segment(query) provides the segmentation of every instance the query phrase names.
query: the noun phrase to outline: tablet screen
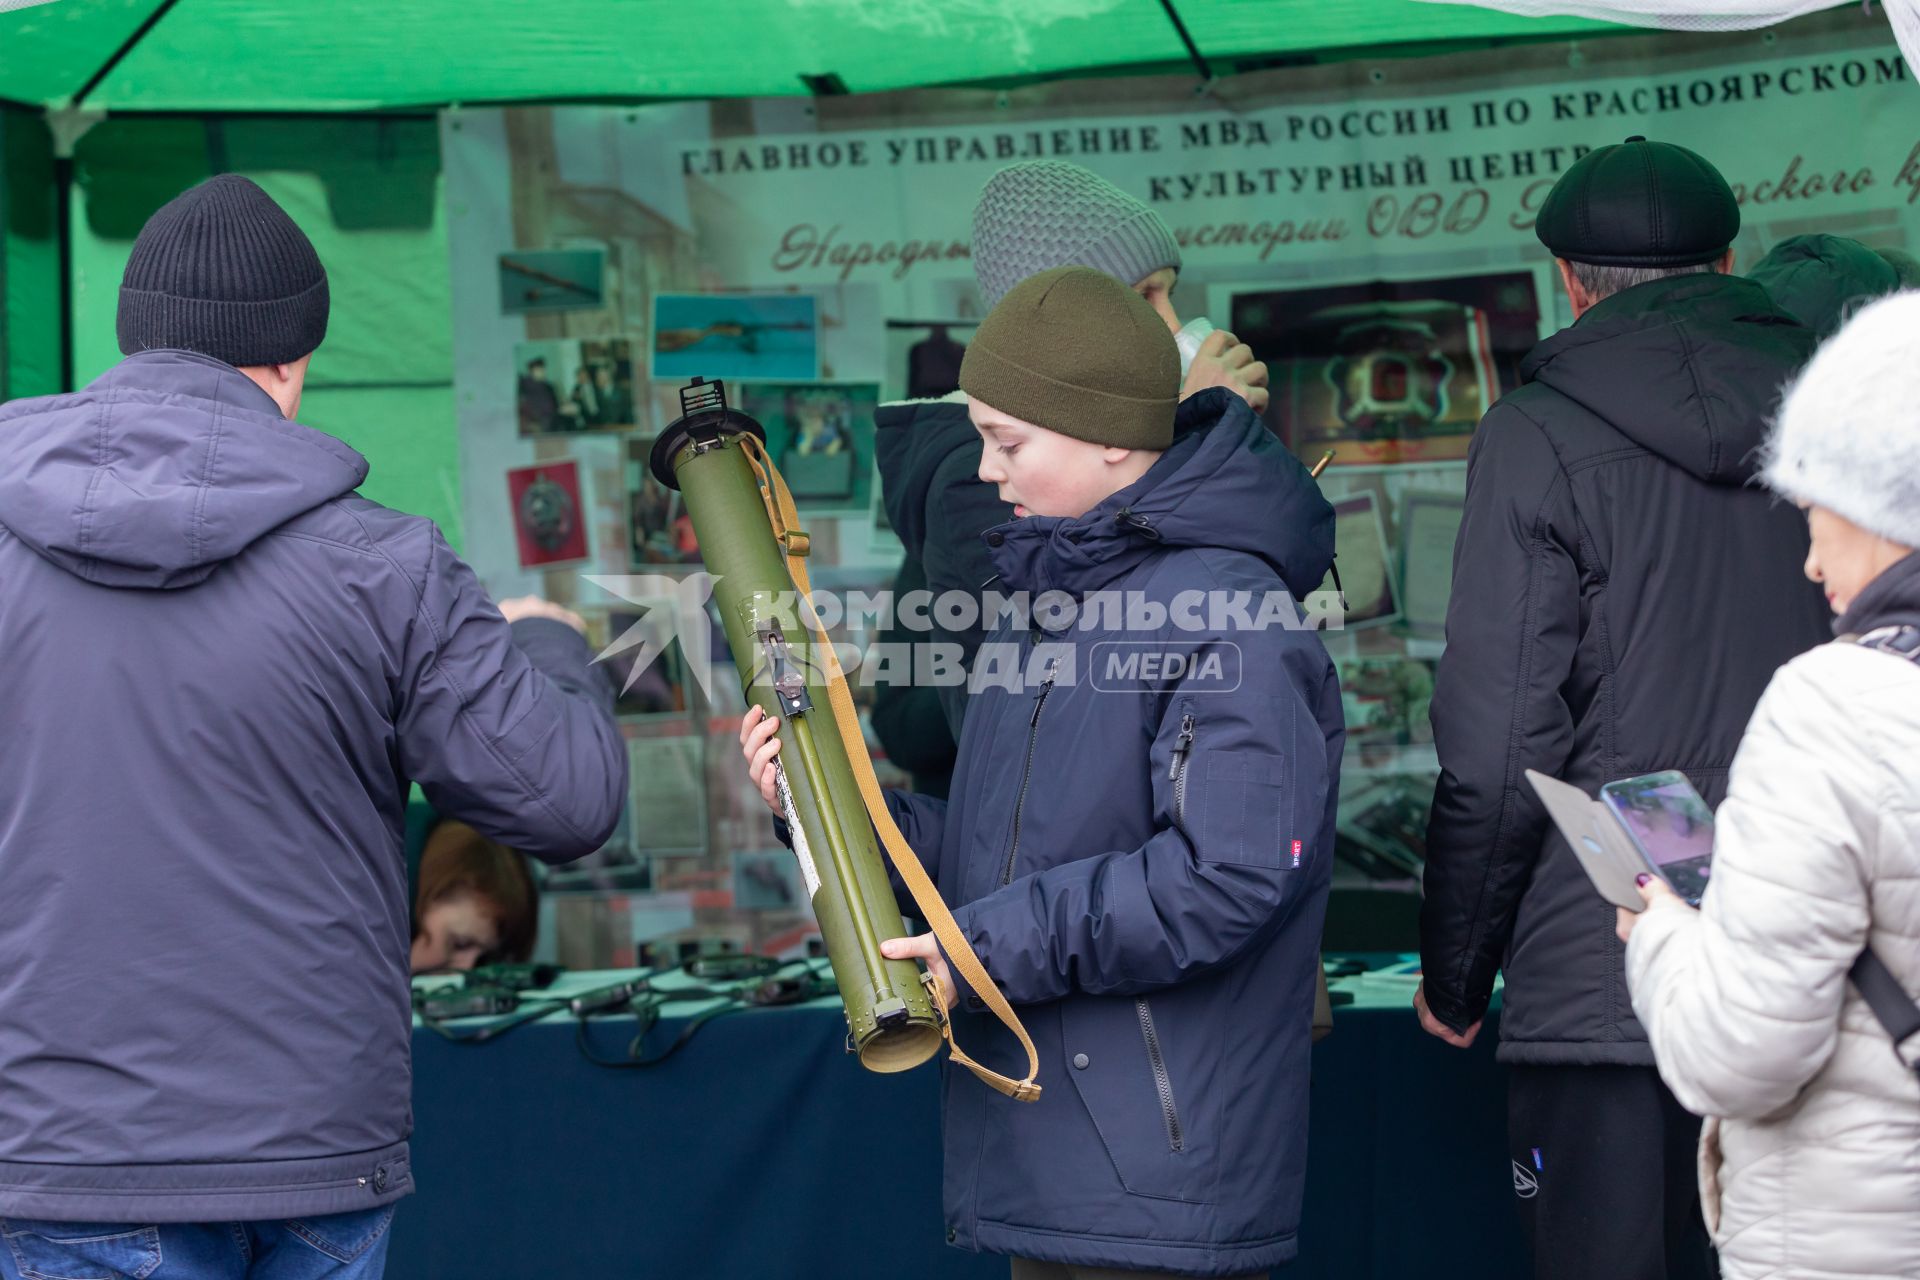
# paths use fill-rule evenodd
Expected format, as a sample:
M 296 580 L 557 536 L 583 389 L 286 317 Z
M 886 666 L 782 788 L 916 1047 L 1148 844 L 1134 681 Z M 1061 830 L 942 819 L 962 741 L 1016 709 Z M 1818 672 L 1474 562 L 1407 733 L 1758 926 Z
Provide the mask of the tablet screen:
M 1707 886 L 1713 847 L 1713 813 L 1681 772 L 1664 772 L 1610 783 L 1602 789 L 1602 799 L 1623 825 L 1643 856 L 1661 873 L 1680 896 L 1696 905 Z

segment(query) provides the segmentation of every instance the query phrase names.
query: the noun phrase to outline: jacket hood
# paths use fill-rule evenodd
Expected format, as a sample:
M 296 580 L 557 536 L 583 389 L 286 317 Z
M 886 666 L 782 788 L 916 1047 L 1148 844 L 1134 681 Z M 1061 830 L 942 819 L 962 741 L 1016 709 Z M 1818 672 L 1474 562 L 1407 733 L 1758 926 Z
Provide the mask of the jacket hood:
M 173 589 L 196 585 L 263 535 L 293 518 L 359 487 L 369 470 L 360 454 L 327 435 L 284 419 L 270 396 L 235 368 L 196 353 L 161 349 L 130 356 L 78 393 L 18 402 L 0 409 L 0 523 L 48 561 L 87 581 L 117 588 Z
M 1707 274 L 1665 278 L 1627 289 L 1596 304 L 1571 327 L 1537 345 L 1522 364 L 1522 378 L 1549 387 L 1609 423 L 1633 441 L 1709 484 L 1744 486 L 1758 474 L 1760 449 L 1784 387 L 1811 355 L 1815 336 L 1776 305 L 1756 282 L 1738 277 Z
M 1900 289 L 1901 280 L 1894 267 L 1883 257 L 1857 240 L 1825 234 L 1807 234 L 1784 239 L 1751 269 L 1750 278 L 1763 287 L 1776 304 L 1823 338 L 1836 332 L 1862 303 Z
M 1079 517 L 1027 517 L 988 530 L 987 538 L 1005 587 L 1037 593 L 1056 589 L 1079 595 L 1100 589 L 1148 557 L 1173 548 L 1232 550 L 1253 555 L 1268 563 L 1297 600 L 1320 586 L 1334 560 L 1334 511 L 1303 464 L 1278 441 L 1242 398 L 1218 387 L 1191 397 L 1180 405 L 1175 442 L 1143 477 Z
M 979 439 L 968 415 L 964 393 L 956 392 L 940 399 L 897 402 L 882 405 L 877 409 L 875 448 L 880 473 L 882 498 L 891 526 L 902 541 L 909 555 L 917 559 L 923 555 L 927 534 L 925 515 L 931 490 L 941 467 L 959 448 L 970 448 L 977 458 Z

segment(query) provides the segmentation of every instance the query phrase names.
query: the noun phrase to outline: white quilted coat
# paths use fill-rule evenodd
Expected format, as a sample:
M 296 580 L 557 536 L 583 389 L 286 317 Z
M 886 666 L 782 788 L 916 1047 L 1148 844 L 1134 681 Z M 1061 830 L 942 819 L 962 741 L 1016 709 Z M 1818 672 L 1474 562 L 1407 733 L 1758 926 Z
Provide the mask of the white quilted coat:
M 1733 766 L 1729 795 L 1718 813 L 1715 864 L 1701 911 L 1653 910 L 1638 920 L 1626 955 L 1634 1008 L 1649 1034 L 1662 1075 L 1683 1105 L 1708 1118 L 1700 1147 L 1703 1207 L 1729 1280 L 1920 1277 L 1920 1086 L 1845 975 L 1868 940 L 1910 993 L 1920 993 L 1920 666 L 1896 656 L 1835 642 L 1782 668 L 1758 706 Z

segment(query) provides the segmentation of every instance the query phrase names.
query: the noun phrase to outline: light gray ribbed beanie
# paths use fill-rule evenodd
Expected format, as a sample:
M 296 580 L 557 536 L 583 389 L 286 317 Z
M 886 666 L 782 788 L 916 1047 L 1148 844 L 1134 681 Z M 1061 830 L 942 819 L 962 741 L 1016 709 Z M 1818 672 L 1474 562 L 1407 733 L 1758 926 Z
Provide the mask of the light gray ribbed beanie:
M 1835 336 L 1823 344 L 1787 393 L 1765 455 L 1764 481 L 1775 491 L 1791 499 L 1826 507 L 1866 530 L 1911 548 L 1920 548 L 1920 364 L 1914 360 L 1914 335 L 1920 332 L 1920 291 L 1905 291 L 1872 303 L 1854 316 Z
M 980 289 L 989 310 L 1020 281 L 1049 269 L 1077 265 L 1100 270 L 1131 287 L 1161 268 L 1181 266 L 1180 249 L 1166 224 L 1152 209 L 1084 167 L 1064 161 L 1042 160 L 1013 165 L 996 173 L 984 187 L 973 220 L 972 259 Z

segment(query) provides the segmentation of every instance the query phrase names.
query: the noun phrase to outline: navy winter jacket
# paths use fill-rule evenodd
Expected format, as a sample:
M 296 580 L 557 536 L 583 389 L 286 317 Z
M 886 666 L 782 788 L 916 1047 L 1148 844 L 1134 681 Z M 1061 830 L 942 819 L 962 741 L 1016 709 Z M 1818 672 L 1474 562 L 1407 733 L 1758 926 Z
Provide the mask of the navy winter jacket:
M 409 923 L 402 812 L 413 780 L 438 809 L 527 854 L 559 861 L 596 849 L 618 820 L 627 768 L 606 685 L 579 636 L 554 620 L 507 624 L 431 523 L 359 498 L 366 461 L 339 441 L 285 419 L 264 391 L 230 366 L 184 351 L 150 351 L 127 359 L 81 392 L 0 407 L 0 649 L 9 665 L 0 753 L 0 1216 L 125 1223 L 283 1219 L 375 1207 L 410 1191 Z
M 1170 610 L 1159 630 L 999 628 L 980 651 L 950 802 L 890 792 L 890 806 L 992 975 L 1019 1010 L 1041 1053 L 1041 1100 L 1013 1103 L 959 1070 L 945 1085 L 945 1207 L 950 1241 L 962 1247 L 1066 1263 L 1223 1277 L 1265 1270 L 1294 1257 L 1305 1167 L 1310 1028 L 1317 952 L 1329 878 L 1343 721 L 1335 673 L 1317 633 L 1278 625 L 1255 631 L 1209 605 L 1279 600 L 1294 618 L 1294 601 L 1320 584 L 1332 557 L 1332 512 L 1311 479 L 1238 398 L 1219 390 L 1194 397 L 1181 407 L 1182 435 L 1144 478 L 1077 519 L 1027 517 L 987 532 L 1001 591 L 1119 597 Z M 989 1066 L 1018 1078 L 1025 1060 L 1011 1034 L 968 1000 L 955 1013 L 957 1040 Z M 1127 662 L 1132 651 L 1224 658 L 1225 682 Z M 1015 668 L 1036 673 L 1032 683 L 996 679 Z

